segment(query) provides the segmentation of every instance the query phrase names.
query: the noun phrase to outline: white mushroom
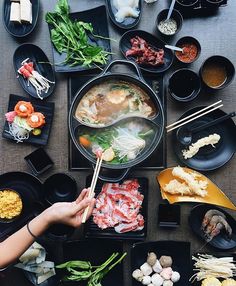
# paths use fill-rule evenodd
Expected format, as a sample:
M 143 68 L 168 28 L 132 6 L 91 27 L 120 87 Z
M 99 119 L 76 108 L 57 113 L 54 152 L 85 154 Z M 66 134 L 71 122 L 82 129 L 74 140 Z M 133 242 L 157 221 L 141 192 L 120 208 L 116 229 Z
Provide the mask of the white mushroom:
M 143 276 L 142 280 L 142 284 L 145 285 L 149 285 L 151 282 L 151 277 L 149 276 Z
M 154 272 L 159 273 L 161 272 L 163 268 L 162 267 L 159 261 L 157 260 L 155 264 L 152 266 L 154 267 L 152 267 Z
M 175 271 L 173 271 L 171 276 L 171 280 L 175 283 L 179 281 L 180 280 L 180 276 L 179 272 Z
M 155 286 L 161 286 L 162 285 L 164 280 L 163 279 L 158 273 L 154 273 L 156 274 L 153 274 L 151 278 L 152 280 L 152 284 Z
M 141 282 L 144 275 L 143 274 L 141 270 L 139 269 L 137 269 L 133 271 L 132 276 L 134 279 L 140 282 Z
M 140 268 L 144 276 L 147 276 L 151 274 L 152 272 L 153 271 L 151 266 L 146 262 L 140 267 Z
M 166 267 L 168 268 L 163 268 L 163 269 L 160 274 L 163 278 L 165 280 L 170 280 L 171 278 L 172 272 L 172 268 L 170 267 Z
M 157 260 L 157 257 L 155 253 L 154 252 L 150 252 L 149 254 L 148 252 L 147 262 L 150 266 L 154 266 Z
M 166 280 L 163 282 L 163 286 L 173 286 L 173 282 L 170 280 Z

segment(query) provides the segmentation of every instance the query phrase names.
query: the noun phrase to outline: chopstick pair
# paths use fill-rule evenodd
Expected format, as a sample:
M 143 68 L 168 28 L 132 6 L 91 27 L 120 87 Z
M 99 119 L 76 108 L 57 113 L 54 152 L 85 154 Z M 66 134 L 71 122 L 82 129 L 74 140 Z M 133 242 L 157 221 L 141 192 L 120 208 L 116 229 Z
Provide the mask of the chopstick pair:
M 98 157 L 96 163 L 95 170 L 94 168 L 94 173 L 92 179 L 90 188 L 88 196 L 89 199 L 92 199 L 94 195 L 94 192 L 96 185 L 98 177 L 102 162 L 102 159 L 103 155 L 100 156 L 102 157 Z M 82 221 L 82 223 L 84 223 L 86 222 L 87 214 L 88 216 L 89 206 L 87 206 L 83 214 Z
M 190 122 L 207 114 L 213 111 L 222 107 L 223 107 L 222 100 L 221 100 L 217 102 L 200 110 L 190 115 L 175 122 L 167 126 L 166 125 L 167 133 L 180 127 Z M 221 105 L 218 105 L 219 104 Z

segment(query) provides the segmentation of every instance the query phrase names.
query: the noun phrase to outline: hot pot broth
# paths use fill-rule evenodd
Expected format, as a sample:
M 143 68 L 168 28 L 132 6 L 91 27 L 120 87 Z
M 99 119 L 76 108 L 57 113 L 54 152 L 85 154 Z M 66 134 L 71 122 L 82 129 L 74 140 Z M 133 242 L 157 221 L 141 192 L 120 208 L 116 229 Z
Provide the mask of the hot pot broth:
M 115 121 L 124 117 L 133 115 L 148 118 L 155 116 L 158 113 L 153 102 L 146 92 L 134 84 L 119 80 L 108 80 L 108 81 L 98 84 L 91 88 L 83 97 L 80 101 L 76 109 L 75 116 L 79 121 L 98 127 L 102 127 L 111 124 Z
M 84 126 L 79 128 L 77 136 L 78 141 L 92 156 L 96 157 L 96 153 L 99 149 L 103 151 L 103 160 L 109 163 L 113 164 L 126 163 L 137 158 L 141 153 L 150 146 L 154 138 L 155 134 L 158 130 L 154 130 L 153 125 L 144 119 L 140 118 L 122 120 L 122 121 L 112 126 L 99 129 L 95 129 Z

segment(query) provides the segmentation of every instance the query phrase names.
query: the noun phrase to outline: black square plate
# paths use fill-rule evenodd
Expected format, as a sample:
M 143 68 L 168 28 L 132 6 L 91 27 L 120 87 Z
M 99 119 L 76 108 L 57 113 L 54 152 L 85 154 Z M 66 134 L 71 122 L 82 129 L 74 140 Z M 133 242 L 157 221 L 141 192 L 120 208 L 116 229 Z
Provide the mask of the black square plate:
M 40 112 L 44 114 L 46 123 L 44 127 L 42 128 L 42 132 L 39 136 L 35 136 L 30 134 L 29 138 L 26 140 L 24 140 L 24 142 L 32 144 L 41 145 L 46 145 L 48 142 L 49 137 L 53 119 L 54 109 L 54 103 L 50 102 L 43 102 L 36 100 L 32 98 L 31 99 L 24 97 L 12 94 L 10 94 L 8 106 L 8 112 L 13 111 L 15 106 L 16 105 L 18 101 L 24 101 L 31 102 L 35 110 L 35 111 Z M 9 122 L 5 121 L 4 129 L 2 134 L 3 138 L 14 140 L 12 136 L 7 132 L 9 129 L 8 123 Z
M 70 18 L 73 20 L 80 19 L 78 20 L 93 24 L 92 25 L 94 30 L 94 34 L 99 35 L 106 38 L 109 38 L 109 34 L 108 27 L 106 9 L 104 5 L 88 10 L 74 13 L 70 13 Z M 52 44 L 54 63 L 56 72 L 66 73 L 67 72 L 76 72 L 96 69 L 95 66 L 88 67 L 79 65 L 72 67 L 68 65 L 57 65 L 64 61 L 66 57 L 66 53 L 59 54 L 56 50 Z M 95 44 L 101 47 L 106 51 L 110 52 L 111 50 L 110 45 L 110 41 L 99 38 L 96 38 L 92 36 L 90 38 L 93 44 Z M 52 26 L 49 25 L 49 30 L 51 35 Z
M 83 260 L 90 261 L 92 265 L 99 265 L 103 263 L 107 259 L 115 252 L 119 252 L 120 256 L 119 257 L 123 254 L 123 250 L 122 243 L 118 241 L 99 240 L 95 241 L 85 240 L 87 241 L 79 241 L 66 243 L 63 248 L 64 254 L 64 261 L 75 260 Z M 123 276 L 123 262 L 117 265 L 103 278 L 102 283 L 103 286 L 120 286 L 124 285 Z M 62 285 L 76 286 L 81 285 L 87 285 L 86 283 L 74 282 L 67 282 Z
M 131 250 L 131 270 L 132 272 L 136 269 L 140 268 L 141 265 L 146 262 L 147 256 L 150 251 L 156 253 L 158 259 L 163 255 L 171 256 L 173 261 L 172 268 L 174 271 L 178 271 L 180 274 L 180 280 L 176 283 L 173 284 L 176 286 L 188 286 L 192 284 L 189 281 L 190 276 L 191 272 L 190 247 L 190 242 L 174 241 L 153 241 L 151 242 L 142 242 L 134 244 Z M 132 286 L 140 286 L 141 283 L 132 278 Z
M 89 219 L 85 226 L 85 229 L 86 237 L 101 238 L 117 239 L 128 240 L 144 240 L 147 234 L 147 214 L 148 192 L 148 179 L 143 177 L 134 178 L 132 179 L 137 179 L 140 186 L 139 191 L 144 197 L 141 210 L 140 212 L 143 216 L 145 221 L 143 230 L 138 231 L 134 231 L 123 233 L 118 233 L 112 228 L 102 229 L 100 228 L 94 223 L 92 218 Z M 98 180 L 97 183 L 95 192 L 96 196 L 100 193 L 102 187 L 105 182 Z M 92 175 L 87 177 L 86 182 L 86 186 L 88 187 L 91 185 Z M 125 180 L 129 180 L 133 178 L 127 178 L 129 179 L 125 179 Z M 123 182 L 119 182 L 120 185 Z

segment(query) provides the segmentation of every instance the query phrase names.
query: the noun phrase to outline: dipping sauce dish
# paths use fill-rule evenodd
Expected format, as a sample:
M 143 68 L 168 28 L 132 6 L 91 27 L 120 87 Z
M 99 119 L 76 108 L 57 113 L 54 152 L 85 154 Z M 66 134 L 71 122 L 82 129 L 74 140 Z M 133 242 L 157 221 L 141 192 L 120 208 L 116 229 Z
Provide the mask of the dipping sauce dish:
M 176 51 L 175 54 L 176 58 L 181 62 L 187 64 L 193 63 L 195 61 L 199 58 L 201 51 L 201 45 L 195 38 L 188 36 L 181 38 L 177 41 L 176 46 L 183 49 L 183 52 L 179 51 Z

